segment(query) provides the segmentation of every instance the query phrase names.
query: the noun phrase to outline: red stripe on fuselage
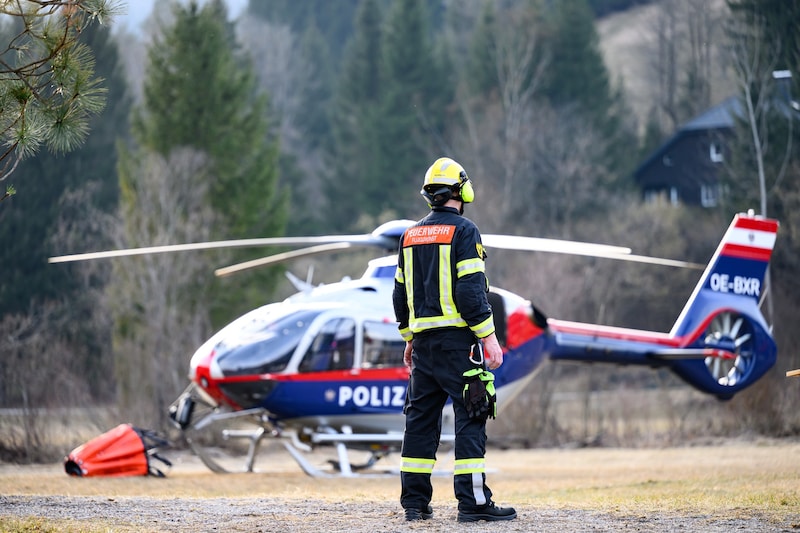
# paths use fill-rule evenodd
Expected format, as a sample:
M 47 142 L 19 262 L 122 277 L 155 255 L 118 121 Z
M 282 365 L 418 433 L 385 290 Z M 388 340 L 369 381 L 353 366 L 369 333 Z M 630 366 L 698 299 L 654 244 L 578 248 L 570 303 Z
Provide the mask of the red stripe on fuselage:
M 683 339 L 679 337 L 672 337 L 665 333 L 654 332 L 610 326 L 596 325 L 565 321 L 553 319 L 548 319 L 549 328 L 554 332 L 558 332 L 583 335 L 618 340 L 659 344 L 672 347 L 680 346 Z
M 731 309 L 721 308 L 710 315 L 692 332 L 683 336 L 673 337 L 666 333 L 654 332 L 609 326 L 595 325 L 565 321 L 553 319 L 548 319 L 548 325 L 551 331 L 571 334 L 582 335 L 621 341 L 649 343 L 676 348 L 688 346 L 697 340 L 705 331 L 710 323 L 717 314 Z
M 409 370 L 405 366 L 379 369 L 353 369 L 319 372 L 276 374 L 258 374 L 226 377 L 214 380 L 215 384 L 268 380 L 283 382 L 303 381 L 307 382 L 330 381 L 355 382 L 372 381 L 385 381 L 408 380 Z

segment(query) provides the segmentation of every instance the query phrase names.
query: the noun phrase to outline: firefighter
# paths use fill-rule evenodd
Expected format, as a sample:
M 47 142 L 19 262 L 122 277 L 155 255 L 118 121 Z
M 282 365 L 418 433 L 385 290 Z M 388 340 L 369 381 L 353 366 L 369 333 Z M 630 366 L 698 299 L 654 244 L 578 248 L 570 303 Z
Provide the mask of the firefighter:
M 492 492 L 486 484 L 485 468 L 486 422 L 493 405 L 493 395 L 487 392 L 485 380 L 494 379 L 490 371 L 502 365 L 503 353 L 496 336 L 492 312 L 487 299 L 488 283 L 485 273 L 485 254 L 478 227 L 463 215 L 464 204 L 474 201 L 474 190 L 463 166 L 449 158 L 439 158 L 432 164 L 425 175 L 421 193 L 431 209 L 430 213 L 405 232 L 400 244 L 393 296 L 393 304 L 400 332 L 406 342 L 404 361 L 411 370 L 405 410 L 406 419 L 402 450 L 401 481 L 401 503 L 408 521 L 430 519 L 434 515 L 430 503 L 432 496 L 431 476 L 441 433 L 442 411 L 448 398 L 452 399 L 455 418 L 455 449 L 454 490 L 458 503 L 458 522 L 511 520 L 517 517 L 514 509 L 497 507 L 492 499 Z M 480 388 L 482 410 L 465 400 L 467 376 L 474 376 L 469 386 Z

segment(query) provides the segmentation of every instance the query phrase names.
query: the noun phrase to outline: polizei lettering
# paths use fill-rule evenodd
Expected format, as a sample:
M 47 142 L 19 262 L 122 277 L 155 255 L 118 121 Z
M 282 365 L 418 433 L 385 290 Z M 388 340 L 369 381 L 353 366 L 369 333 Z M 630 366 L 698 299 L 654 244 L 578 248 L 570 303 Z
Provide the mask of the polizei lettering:
M 760 292 L 760 280 L 756 278 L 737 276 L 730 277 L 728 274 L 719 274 L 715 273 L 710 276 L 710 288 L 715 291 L 725 293 L 733 293 L 738 295 L 755 296 L 759 296 Z
M 338 405 L 343 406 L 350 402 L 359 407 L 364 407 L 368 406 L 373 407 L 403 407 L 405 400 L 405 395 L 406 387 L 402 386 L 359 386 L 355 387 L 343 386 L 339 386 Z

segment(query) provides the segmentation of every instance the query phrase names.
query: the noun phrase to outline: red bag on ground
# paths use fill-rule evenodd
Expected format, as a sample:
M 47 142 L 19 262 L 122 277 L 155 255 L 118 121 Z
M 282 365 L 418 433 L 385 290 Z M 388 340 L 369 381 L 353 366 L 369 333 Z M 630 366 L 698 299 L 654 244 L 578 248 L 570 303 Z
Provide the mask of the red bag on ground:
M 169 445 L 166 440 L 156 435 L 153 431 L 140 429 L 128 424 L 121 424 L 115 428 L 97 437 L 74 449 L 65 459 L 65 469 L 68 474 L 74 476 L 123 476 L 152 475 L 164 478 L 164 473 L 151 465 L 151 458 L 158 459 L 168 466 L 172 466 L 170 462 L 156 453 L 158 447 Z

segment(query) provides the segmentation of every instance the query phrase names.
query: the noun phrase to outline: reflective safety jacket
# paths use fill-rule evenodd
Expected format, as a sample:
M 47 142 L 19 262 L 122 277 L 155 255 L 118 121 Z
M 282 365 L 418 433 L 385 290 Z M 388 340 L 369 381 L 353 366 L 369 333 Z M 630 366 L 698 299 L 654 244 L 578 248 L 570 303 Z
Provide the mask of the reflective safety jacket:
M 478 228 L 472 221 L 460 215 L 457 209 L 449 207 L 433 207 L 430 214 L 406 230 L 401 240 L 393 294 L 393 304 L 401 335 L 408 342 L 416 334 L 442 328 L 469 327 L 477 338 L 483 338 L 495 332 L 492 312 L 487 300 L 488 282 L 485 273 L 485 253 Z

